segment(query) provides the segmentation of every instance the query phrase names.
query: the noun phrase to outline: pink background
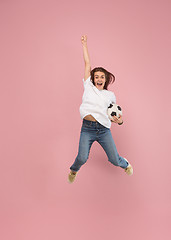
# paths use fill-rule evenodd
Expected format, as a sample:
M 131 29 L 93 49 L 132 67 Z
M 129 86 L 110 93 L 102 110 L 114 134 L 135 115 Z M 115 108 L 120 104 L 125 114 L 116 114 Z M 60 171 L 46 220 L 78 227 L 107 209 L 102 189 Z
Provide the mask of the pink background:
M 171 55 L 170 41 L 171 37 L 171 2 L 167 0 L 158 0 L 144 1 L 130 0 L 82 1 L 78 0 L 70 1 L 55 0 L 33 1 L 20 1 L 0 0 L 0 27 L 1 31 L 0 44 L 0 102 L 1 108 L 0 131 L 1 138 L 0 175 L 0 240 L 41 240 L 72 239 L 76 240 L 99 239 L 113 239 L 164 240 L 171 239 L 170 224 L 171 219 L 170 134 L 170 103 L 171 73 L 170 69 Z M 129 160 L 134 168 L 134 175 L 130 177 L 126 175 L 122 169 L 115 167 L 108 162 L 105 152 L 97 142 L 93 143 L 88 161 L 81 169 L 74 184 L 70 185 L 67 181 L 69 169 L 77 154 L 81 124 L 79 109 L 82 99 L 83 89 L 84 65 L 81 38 L 85 33 L 88 38 L 88 46 L 92 68 L 101 65 L 116 76 L 116 82 L 108 88 L 115 93 L 118 104 L 122 105 L 124 125 L 120 126 L 112 123 L 111 131 L 119 154 Z

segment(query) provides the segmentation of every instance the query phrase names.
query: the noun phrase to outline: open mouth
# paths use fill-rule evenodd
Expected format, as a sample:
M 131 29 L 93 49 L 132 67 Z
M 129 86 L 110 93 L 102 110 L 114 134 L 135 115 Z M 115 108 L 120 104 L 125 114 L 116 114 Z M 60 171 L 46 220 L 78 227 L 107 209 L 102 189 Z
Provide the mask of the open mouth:
M 97 85 L 101 86 L 103 84 L 101 83 L 97 83 Z

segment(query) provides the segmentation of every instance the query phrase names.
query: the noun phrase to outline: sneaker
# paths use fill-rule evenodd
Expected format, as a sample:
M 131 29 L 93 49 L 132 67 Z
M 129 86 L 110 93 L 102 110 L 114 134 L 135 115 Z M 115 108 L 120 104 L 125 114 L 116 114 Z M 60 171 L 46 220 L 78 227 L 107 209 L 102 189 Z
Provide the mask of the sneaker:
M 132 175 L 133 173 L 133 169 L 131 165 L 126 158 L 124 158 L 128 163 L 128 165 L 126 169 L 125 168 L 125 172 L 129 175 Z
M 77 173 L 78 172 L 74 172 L 71 170 L 68 176 L 68 181 L 69 183 L 73 183 L 76 177 Z

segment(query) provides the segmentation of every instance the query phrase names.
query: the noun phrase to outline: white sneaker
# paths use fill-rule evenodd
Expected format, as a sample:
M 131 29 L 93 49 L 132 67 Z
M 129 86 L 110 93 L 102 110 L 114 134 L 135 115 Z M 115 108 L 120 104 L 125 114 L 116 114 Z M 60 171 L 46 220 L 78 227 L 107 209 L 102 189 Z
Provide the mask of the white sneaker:
M 133 173 L 133 169 L 131 165 L 126 158 L 124 158 L 128 163 L 128 165 L 126 169 L 125 170 L 126 173 L 131 176 Z

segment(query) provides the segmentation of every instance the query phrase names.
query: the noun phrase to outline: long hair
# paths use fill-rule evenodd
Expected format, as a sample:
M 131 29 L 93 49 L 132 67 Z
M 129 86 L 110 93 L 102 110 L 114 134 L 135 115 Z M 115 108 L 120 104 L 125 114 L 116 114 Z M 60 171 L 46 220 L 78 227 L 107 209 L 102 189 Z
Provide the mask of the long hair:
M 94 80 L 94 73 L 98 71 L 103 72 L 105 75 L 106 83 L 105 81 L 104 89 L 108 90 L 108 85 L 114 82 L 115 80 L 115 76 L 111 73 L 109 72 L 105 69 L 101 67 L 97 67 L 93 69 L 93 71 L 92 69 L 90 73 L 91 75 L 91 79 L 94 85 L 95 85 Z

